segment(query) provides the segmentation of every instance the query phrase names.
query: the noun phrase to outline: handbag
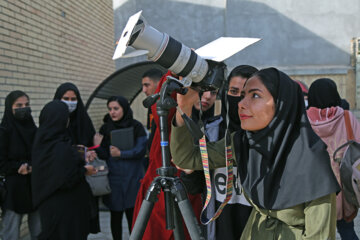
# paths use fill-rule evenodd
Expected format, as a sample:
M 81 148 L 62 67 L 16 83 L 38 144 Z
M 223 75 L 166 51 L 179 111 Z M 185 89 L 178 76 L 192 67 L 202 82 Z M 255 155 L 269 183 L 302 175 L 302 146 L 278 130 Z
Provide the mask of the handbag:
M 93 166 L 98 170 L 96 174 L 90 176 L 86 176 L 86 179 L 91 189 L 93 196 L 100 196 L 105 195 L 111 193 L 111 190 L 108 178 L 109 169 L 105 161 L 98 158 L 96 158 L 91 162 L 88 164 Z

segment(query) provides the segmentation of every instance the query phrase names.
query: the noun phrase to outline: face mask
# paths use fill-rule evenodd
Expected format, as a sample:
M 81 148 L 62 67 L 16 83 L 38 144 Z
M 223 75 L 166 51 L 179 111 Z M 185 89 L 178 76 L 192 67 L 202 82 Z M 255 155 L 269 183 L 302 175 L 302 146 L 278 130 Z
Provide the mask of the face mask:
M 229 104 L 229 110 L 228 108 L 229 114 L 230 121 L 231 121 L 236 124 L 240 124 L 240 121 L 238 113 L 238 104 L 241 99 L 241 97 L 239 96 L 235 96 L 227 95 L 227 99 Z
M 76 110 L 77 106 L 77 101 L 70 101 L 60 100 L 63 102 L 67 105 L 70 113 L 71 113 Z
M 27 120 L 31 118 L 31 108 L 29 107 L 26 107 L 22 108 L 18 108 L 14 109 L 14 115 L 15 119 L 20 120 Z

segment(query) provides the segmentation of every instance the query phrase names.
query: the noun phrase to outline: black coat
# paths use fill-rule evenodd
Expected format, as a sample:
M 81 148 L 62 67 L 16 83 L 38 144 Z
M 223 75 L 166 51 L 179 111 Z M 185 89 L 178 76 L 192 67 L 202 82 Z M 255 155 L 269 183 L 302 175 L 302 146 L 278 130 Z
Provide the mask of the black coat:
M 57 99 L 45 105 L 41 112 L 40 117 L 40 126 L 35 137 L 33 149 L 33 171 L 32 176 L 33 198 L 34 204 L 39 207 L 39 211 L 42 225 L 42 232 L 40 238 L 43 239 L 85 240 L 89 232 L 90 214 L 90 205 L 89 205 L 91 194 L 89 187 L 85 179 L 85 175 L 84 161 L 76 150 L 72 145 L 66 126 L 68 121 L 69 114 L 67 106 L 62 102 Z
M 36 130 L 37 129 L 30 113 L 28 114 L 26 119 L 19 120 L 15 118 L 12 112 L 12 104 L 20 97 L 27 96 L 23 91 L 13 91 L 5 98 L 5 109 L 0 128 L 0 173 L 4 175 L 6 179 L 5 186 L 6 184 L 7 193 L 2 207 L 5 209 L 9 209 L 19 213 L 28 213 L 34 210 L 32 206 L 30 175 L 22 175 L 18 173 L 18 170 L 22 164 L 26 163 L 31 166 L 31 152 L 32 144 Z
M 12 210 L 18 213 L 28 213 L 33 211 L 31 195 L 31 188 L 30 175 L 21 175 L 17 172 L 22 163 L 30 163 L 30 156 L 27 155 L 23 145 L 13 144 L 15 139 L 17 139 L 15 134 L 10 130 L 4 128 L 0 128 L 0 165 L 1 173 L 5 175 L 6 179 L 6 187 L 7 191 L 4 203 L 3 204 L 3 208 Z
M 88 147 L 93 145 L 93 139 L 95 132 L 95 130 L 91 120 L 82 101 L 80 93 L 77 87 L 72 83 L 67 82 L 62 84 L 58 87 L 54 96 L 54 100 L 60 100 L 67 91 L 72 90 L 76 94 L 77 100 L 77 106 L 75 111 L 71 113 L 69 118 L 70 120 L 69 125 L 67 131 L 71 139 L 71 143 L 74 145 L 83 145 Z M 96 233 L 100 232 L 100 228 L 98 202 L 98 198 L 93 196 L 90 201 L 92 212 L 92 219 L 90 225 L 91 225 L 90 229 L 91 233 Z

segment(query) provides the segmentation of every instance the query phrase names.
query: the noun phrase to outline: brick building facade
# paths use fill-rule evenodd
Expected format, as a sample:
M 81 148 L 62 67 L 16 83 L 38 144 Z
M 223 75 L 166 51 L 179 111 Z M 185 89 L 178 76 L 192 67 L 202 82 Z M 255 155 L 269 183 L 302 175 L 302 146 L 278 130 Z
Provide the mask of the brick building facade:
M 71 82 L 77 85 L 81 93 L 84 103 L 102 80 L 115 71 L 115 67 L 112 57 L 114 49 L 113 11 L 112 0 L 87 0 L 83 1 L 69 0 L 11 0 L 7 1 L 3 0 L 0 5 L 0 117 L 3 113 L 5 96 L 12 90 L 23 90 L 30 96 L 34 119 L 37 123 L 39 114 L 43 106 L 53 98 L 56 89 L 61 83 Z M 95 124 L 99 122 L 106 109 L 105 105 L 99 106 L 100 112 L 96 111 L 98 102 L 94 102 L 90 112 Z

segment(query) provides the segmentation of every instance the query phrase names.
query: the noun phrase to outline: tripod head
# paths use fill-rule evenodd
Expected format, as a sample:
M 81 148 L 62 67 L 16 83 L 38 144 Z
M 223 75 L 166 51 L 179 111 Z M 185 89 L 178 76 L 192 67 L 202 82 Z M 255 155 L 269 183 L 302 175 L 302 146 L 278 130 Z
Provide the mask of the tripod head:
M 146 98 L 143 102 L 144 107 L 150 108 L 157 100 L 157 113 L 159 117 L 160 123 L 159 125 L 161 138 L 162 161 L 163 165 L 161 168 L 157 169 L 157 173 L 161 176 L 168 176 L 166 177 L 174 176 L 176 172 L 176 168 L 172 167 L 170 164 L 170 156 L 168 128 L 168 114 L 170 109 L 177 106 L 176 102 L 171 96 L 173 92 L 179 93 L 183 95 L 187 93 L 188 89 L 184 88 L 184 84 L 177 79 L 171 76 L 167 76 L 167 80 L 162 86 L 160 92 L 150 96 Z
M 186 94 L 188 89 L 184 88 L 184 86 L 182 82 L 181 82 L 177 79 L 171 76 L 167 76 L 167 81 L 163 84 L 161 89 L 160 92 L 147 97 L 143 102 L 143 107 L 147 108 L 151 107 L 160 97 L 160 101 L 158 101 L 158 103 L 157 107 L 159 107 L 165 110 L 169 110 L 172 108 L 177 106 L 176 101 L 170 97 L 173 92 L 181 93 L 180 94 L 184 95 Z

